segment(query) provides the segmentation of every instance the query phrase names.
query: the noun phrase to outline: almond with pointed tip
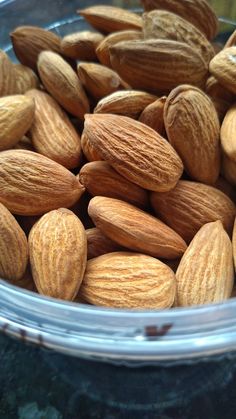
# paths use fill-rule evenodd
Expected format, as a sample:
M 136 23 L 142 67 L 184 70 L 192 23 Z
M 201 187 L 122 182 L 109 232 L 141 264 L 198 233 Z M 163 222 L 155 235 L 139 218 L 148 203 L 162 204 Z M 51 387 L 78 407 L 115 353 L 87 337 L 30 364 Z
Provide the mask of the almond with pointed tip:
M 99 153 L 98 152 L 92 145 L 89 140 L 87 135 L 86 134 L 84 130 L 81 137 L 81 147 L 84 155 L 88 161 L 98 161 L 103 160 Z
M 31 269 L 35 284 L 40 294 L 56 298 L 67 300 L 73 300 L 76 296 L 83 279 L 87 258 L 87 241 L 85 231 L 83 225 L 79 219 L 71 210 L 61 208 L 57 210 L 51 211 L 43 216 L 33 227 L 29 236 L 29 248 Z
M 89 112 L 89 103 L 87 97 L 76 73 L 66 61 L 58 54 L 48 51 L 44 51 L 39 55 L 38 62 L 38 70 L 42 81 L 45 87 L 48 91 L 59 103 L 66 111 L 82 120 L 83 120 L 85 113 Z
M 37 76 L 32 69 L 21 64 L 14 64 L 14 70 L 16 82 L 16 86 L 15 93 L 19 94 L 23 94 L 27 92 L 29 90 L 35 88 L 39 88 L 39 80 Z
M 182 162 L 177 154 L 170 144 L 156 132 L 147 126 L 139 122 L 127 117 L 109 114 L 93 114 L 86 115 L 84 131 L 90 142 L 102 157 L 106 161 L 119 173 L 130 181 L 140 186 L 145 189 L 159 191 L 166 191 L 171 189 L 175 186 L 182 174 L 183 170 Z
M 231 46 L 233 47 L 226 48 L 219 52 L 211 61 L 209 65 L 209 69 L 211 74 L 218 80 L 221 85 L 231 92 L 235 94 L 236 92 L 236 81 L 235 83 L 236 75 L 236 46 Z
M 82 31 L 80 32 L 72 33 L 64 37 L 61 42 L 61 50 L 64 55 L 76 60 L 93 61 L 97 61 L 96 49 L 101 42 L 104 38 L 104 36 L 98 32 L 86 31 Z
M 236 144 L 235 140 L 236 132 L 236 104 L 234 104 L 227 112 L 221 127 L 221 143 L 224 154 L 231 160 L 236 163 Z
M 175 275 L 171 269 L 157 259 L 142 254 L 125 252 L 114 252 L 92 259 L 88 261 L 83 281 L 79 292 L 79 296 L 88 303 L 100 306 L 118 308 L 141 309 L 159 309 L 170 308 L 174 302 L 176 286 Z
M 88 252 L 87 258 L 88 260 L 108 253 L 125 250 L 121 246 L 116 243 L 103 234 L 98 228 L 91 228 L 86 230 L 85 230 L 87 238 L 87 242 Z
M 0 50 L 0 97 L 6 96 L 8 95 L 12 95 L 16 93 L 16 81 L 15 77 L 14 66 L 13 64 L 6 53 L 2 50 Z
M 176 273 L 177 286 L 176 297 L 176 305 L 181 307 L 211 303 L 224 301 L 230 297 L 232 292 L 234 280 L 234 272 L 232 252 L 232 245 L 230 240 L 222 225 L 221 220 L 203 225 L 193 239 L 181 260 Z
M 165 137 L 166 135 L 164 121 L 164 108 L 166 101 L 167 97 L 163 96 L 150 104 L 144 109 L 139 118 L 139 121 L 143 123 L 156 131 L 156 132 Z

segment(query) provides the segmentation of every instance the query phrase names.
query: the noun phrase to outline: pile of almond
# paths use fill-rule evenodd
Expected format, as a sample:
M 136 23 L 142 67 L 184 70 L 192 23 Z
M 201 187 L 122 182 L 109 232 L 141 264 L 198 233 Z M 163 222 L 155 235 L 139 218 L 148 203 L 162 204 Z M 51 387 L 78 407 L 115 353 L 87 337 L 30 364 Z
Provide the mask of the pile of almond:
M 45 29 L 29 26 L 17 27 L 10 35 L 15 55 L 21 64 L 13 64 L 5 52 L 0 51 L 0 277 L 16 285 L 51 297 L 101 306 L 122 308 L 159 309 L 196 305 L 224 301 L 232 296 L 236 258 L 235 188 L 236 182 L 236 32 L 232 35 L 223 49 L 213 43 L 218 30 L 217 17 L 206 0 L 142 0 L 145 11 L 142 16 L 113 6 L 93 6 L 77 12 L 92 26 L 91 30 L 69 34 L 63 38 Z

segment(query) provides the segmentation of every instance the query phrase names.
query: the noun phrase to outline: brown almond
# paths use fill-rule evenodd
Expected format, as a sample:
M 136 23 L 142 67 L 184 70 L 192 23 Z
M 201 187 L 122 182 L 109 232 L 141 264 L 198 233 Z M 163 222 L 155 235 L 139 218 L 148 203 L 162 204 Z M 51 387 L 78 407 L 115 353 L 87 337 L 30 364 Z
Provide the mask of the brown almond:
M 181 236 L 188 243 L 192 240 L 194 236 L 203 225 L 209 222 L 220 220 L 229 234 L 231 234 L 235 215 L 235 205 L 223 192 L 211 186 L 200 183 L 181 180 L 173 190 L 165 193 L 152 193 L 151 198 L 151 203 L 157 215 L 161 219 Z
M 217 111 L 220 122 L 222 122 L 227 112 L 231 105 L 234 100 L 234 94 L 223 87 L 218 81 L 215 77 L 212 76 L 208 78 L 206 85 L 206 92 L 211 99 Z
M 12 95 L 16 93 L 16 83 L 13 63 L 11 62 L 7 54 L 2 50 L 0 50 L 0 97 L 6 96 L 8 95 Z
M 151 103 L 144 109 L 139 118 L 139 121 L 143 123 L 156 131 L 156 132 L 165 137 L 166 135 L 164 121 L 164 108 L 166 101 L 167 98 L 168 97 L 164 96 Z
M 228 48 L 224 49 L 216 55 L 210 62 L 209 69 L 212 75 L 218 80 L 221 85 L 231 92 L 235 94 L 236 92 L 236 81 L 235 83 L 236 75 L 236 45 Z
M 97 228 L 92 228 L 85 230 L 87 238 L 88 253 L 87 260 L 109 253 L 123 250 L 122 246 L 119 245 L 110 239 L 106 236 Z
M 222 124 L 220 136 L 221 136 L 221 142 L 222 148 L 224 153 L 228 158 L 236 163 L 236 144 L 235 140 L 236 130 L 236 104 L 234 104 L 227 112 Z
M 223 301 L 230 298 L 232 292 L 234 280 L 234 273 L 232 253 L 232 245 L 230 240 L 222 225 L 221 221 L 216 221 L 202 226 L 193 239 L 181 260 L 176 273 L 177 284 L 176 301 L 176 306 L 187 306 L 198 305 Z
M 16 86 L 15 93 L 19 94 L 23 94 L 27 92 L 28 90 L 36 88 L 39 88 L 39 80 L 37 76 L 32 69 L 21 64 L 15 64 L 14 66 L 14 70 L 16 82 Z
M 94 146 L 92 146 L 85 131 L 83 131 L 81 138 L 81 147 L 84 155 L 88 161 L 98 161 L 103 160 L 102 158 Z
M 224 177 L 231 185 L 236 186 L 236 162 L 230 159 L 225 155 L 223 155 L 222 160 L 222 174 Z
M 172 189 L 176 184 L 182 174 L 183 169 L 182 162 L 177 154 L 170 144 L 157 133 L 146 125 L 127 117 L 109 114 L 93 114 L 86 115 L 84 131 L 90 142 L 104 159 L 119 173 L 130 181 L 140 186 L 145 189 L 159 191 L 166 191 Z
M 72 33 L 64 37 L 61 42 L 61 50 L 64 55 L 76 60 L 92 61 L 97 60 L 96 49 L 105 37 L 101 33 L 88 31 L 82 31 L 80 32 Z
M 80 182 L 92 196 L 101 196 L 119 199 L 130 203 L 138 207 L 142 208 L 146 208 L 148 205 L 148 196 L 147 191 L 135 184 L 130 182 L 125 178 L 115 171 L 107 162 L 103 161 L 96 161 L 85 164 L 80 171 L 79 176 L 79 180 Z

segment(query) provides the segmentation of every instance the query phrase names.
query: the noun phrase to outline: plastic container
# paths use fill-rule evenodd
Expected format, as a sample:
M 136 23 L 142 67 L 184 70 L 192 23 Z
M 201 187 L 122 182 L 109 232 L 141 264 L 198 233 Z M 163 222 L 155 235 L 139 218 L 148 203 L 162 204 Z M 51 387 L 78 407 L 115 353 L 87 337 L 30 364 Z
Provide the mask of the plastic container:
M 0 407 L 0 419 L 48 418 L 53 419 L 100 418 L 104 419 L 123 418 L 224 419 L 236 417 L 236 408 L 233 404 L 236 394 L 236 300 L 232 299 L 225 303 L 186 309 L 174 309 L 167 311 L 153 311 L 147 312 L 103 309 L 53 300 L 17 288 L 0 281 L 0 328 L 4 333 L 0 336 L 2 368 L 0 372 L 0 384 L 2 400 Z M 0 0 L 0 47 L 12 54 L 8 34 L 14 27 L 25 24 L 47 27 L 62 35 L 87 27 L 86 23 L 75 14 L 75 10 L 100 1 L 89 1 L 76 2 L 65 0 L 30 0 Z M 222 19 L 224 32 L 220 37 L 225 39 L 236 26 L 233 22 L 234 18 L 229 9 L 227 15 Z M 122 5 L 129 8 L 139 7 L 136 1 L 106 1 L 107 4 Z M 221 6 L 232 2 L 216 2 Z

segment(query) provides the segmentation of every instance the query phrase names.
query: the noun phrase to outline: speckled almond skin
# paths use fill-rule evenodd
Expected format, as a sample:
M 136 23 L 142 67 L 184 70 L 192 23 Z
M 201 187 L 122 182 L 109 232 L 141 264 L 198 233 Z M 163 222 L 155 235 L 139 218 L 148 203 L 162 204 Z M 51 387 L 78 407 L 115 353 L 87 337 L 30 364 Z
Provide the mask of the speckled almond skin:
M 88 260 L 108 253 L 124 250 L 121 246 L 116 243 L 103 234 L 98 228 L 91 228 L 86 230 L 85 230 L 87 238 L 87 247 L 88 253 L 87 258 Z
M 234 262 L 235 270 L 236 268 L 236 220 L 235 218 L 233 233 L 232 243 L 233 247 L 233 254 Z
M 8 280 L 12 282 L 17 283 L 23 276 L 25 272 L 28 260 L 28 245 L 26 236 L 24 232 L 19 225 L 16 220 L 10 212 L 4 205 L 0 204 L 0 278 Z
M 37 289 L 41 294 L 52 297 L 67 300 L 73 300 L 77 294 L 83 278 L 86 265 L 87 255 L 87 241 L 84 228 L 78 217 L 71 211 L 67 209 L 61 208 L 60 209 L 52 211 L 44 215 L 33 227 L 29 236 L 29 248 L 32 273 Z
M 77 168 L 80 162 L 82 153 L 79 135 L 70 121 L 67 115 L 53 98 L 46 93 L 35 89 L 28 91 L 27 96 L 32 98 L 35 103 L 35 117 L 30 129 L 30 136 L 34 147 L 37 152 L 48 157 L 69 169 Z
M 50 159 L 44 156 L 34 152 L 23 150 L 8 150 L 0 153 L 0 201 L 13 213 L 21 215 L 39 215 L 63 206 L 69 207 L 78 201 L 84 190 L 78 179 L 64 167 Z
M 72 33 L 64 37 L 61 42 L 61 50 L 64 55 L 77 60 L 92 61 L 96 61 L 97 59 L 96 53 L 96 49 L 105 37 L 103 35 L 97 32 L 87 31 L 79 31 L 81 32 Z
M 223 86 L 232 93 L 236 94 L 236 84 L 235 80 L 236 76 L 236 46 L 231 46 L 233 47 L 226 48 L 219 52 L 211 61 L 209 67 L 210 72 L 220 83 Z
M 16 93 L 16 81 L 15 77 L 14 66 L 12 62 L 10 60 L 7 54 L 2 50 L 0 50 L 0 97 L 8 95 L 12 95 Z
M 149 202 L 148 195 L 147 191 L 135 184 L 130 182 L 113 169 L 107 162 L 103 161 L 96 162 L 91 162 L 84 165 L 80 171 L 79 176 L 79 180 L 80 182 L 92 196 L 101 196 L 115 198 L 128 202 L 138 207 L 143 208 L 147 208 Z
M 230 159 L 234 162 L 236 163 L 236 144 L 235 140 L 236 124 L 236 105 L 234 104 L 227 112 L 221 127 L 221 143 L 224 154 Z
M 176 282 L 174 273 L 170 268 L 158 260 L 149 256 L 134 253 L 124 252 L 111 253 L 92 259 L 88 261 L 84 278 L 80 290 L 79 295 L 87 302 L 99 306 L 119 308 L 142 309 L 162 309 L 171 307 L 175 297 Z
M 90 202 L 88 208 L 88 212 L 96 226 L 108 237 L 120 245 L 134 251 L 138 251 L 142 253 L 150 255 L 157 258 L 174 259 L 182 256 L 186 248 L 186 244 L 182 238 L 170 228 L 162 222 L 154 217 L 128 203 L 120 200 L 98 196 L 93 198 Z
M 84 131 L 90 142 L 102 157 L 106 161 L 118 172 L 132 182 L 148 190 L 165 191 L 172 189 L 176 184 L 182 174 L 183 170 L 182 162 L 172 146 L 156 132 L 147 126 L 139 122 L 127 117 L 109 114 L 91 114 L 85 116 L 85 124 Z
M 232 292 L 234 280 L 234 272 L 232 252 L 232 245 L 230 240 L 222 225 L 221 221 L 215 221 L 215 222 L 204 225 L 198 232 L 193 239 L 181 260 L 176 273 L 177 285 L 176 300 L 175 304 L 182 307 L 187 306 L 197 305 L 223 301 L 230 298 Z
M 189 243 L 198 231 L 203 225 L 212 221 L 220 220 L 230 235 L 232 231 L 235 215 L 235 206 L 228 196 L 219 190 L 211 186 L 195 182 L 181 180 L 174 189 L 166 193 L 152 193 L 151 198 L 151 203 L 157 215 L 161 219 Z
M 181 85 L 174 89 L 169 95 L 165 104 L 164 113 L 164 119 L 167 135 L 170 142 L 182 159 L 185 169 L 192 179 L 207 184 L 214 184 L 219 176 L 220 168 L 220 126 L 218 116 L 214 106 L 212 102 L 208 96 L 198 88 L 188 85 Z

